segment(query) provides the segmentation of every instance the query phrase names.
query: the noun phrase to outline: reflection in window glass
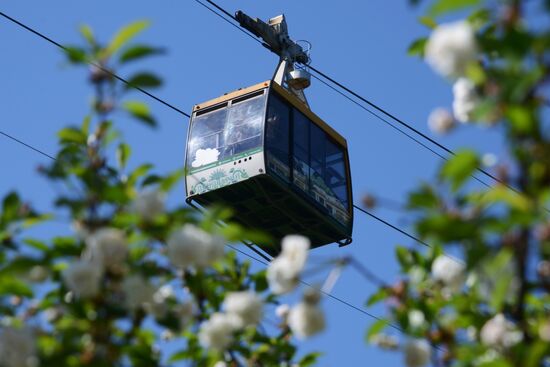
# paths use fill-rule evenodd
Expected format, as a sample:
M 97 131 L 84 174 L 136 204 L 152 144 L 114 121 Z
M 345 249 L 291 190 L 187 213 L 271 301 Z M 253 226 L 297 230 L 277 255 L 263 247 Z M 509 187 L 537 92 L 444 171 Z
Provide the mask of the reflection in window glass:
M 219 160 L 223 143 L 223 131 L 227 114 L 227 108 L 223 108 L 194 117 L 191 131 L 191 135 L 188 144 L 188 153 L 187 160 L 190 167 L 195 168 L 215 162 Z
M 310 121 L 301 113 L 295 110 L 294 113 L 293 129 L 294 137 L 294 143 L 293 147 L 294 151 L 293 172 L 294 177 L 293 181 L 296 186 L 307 192 L 309 191 L 309 177 L 310 173 L 309 158 L 309 133 Z
M 348 205 L 347 184 L 345 159 L 343 150 L 331 141 L 327 139 L 326 146 L 326 162 L 325 183 L 330 189 L 339 199 L 345 206 L 347 209 Z
M 226 146 L 223 155 L 223 159 L 258 147 L 262 144 L 262 134 L 263 120 L 265 105 L 265 97 L 262 95 L 233 105 L 230 109 L 228 121 L 224 134 L 225 142 Z
M 350 219 L 348 200 L 345 154 L 343 148 L 335 144 L 323 130 L 301 113 L 295 110 L 293 124 L 294 141 L 293 146 L 294 152 L 293 163 L 294 185 L 306 192 L 318 203 L 325 208 L 334 218 L 343 223 L 348 224 Z
M 223 108 L 194 117 L 189 139 L 187 164 L 192 168 L 197 168 L 227 159 L 236 154 L 242 153 L 261 146 L 262 142 L 262 131 L 265 106 L 265 96 L 263 95 L 235 103 L 228 108 Z
M 290 112 L 290 108 L 285 104 L 276 95 L 272 95 L 270 99 L 266 124 L 266 136 L 267 164 L 268 169 L 284 179 L 288 181 L 290 177 L 289 129 Z

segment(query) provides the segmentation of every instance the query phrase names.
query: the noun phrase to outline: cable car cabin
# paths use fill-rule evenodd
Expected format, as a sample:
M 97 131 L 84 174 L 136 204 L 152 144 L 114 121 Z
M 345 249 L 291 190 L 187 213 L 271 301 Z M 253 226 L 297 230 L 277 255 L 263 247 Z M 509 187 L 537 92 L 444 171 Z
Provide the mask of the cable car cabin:
M 318 117 L 300 100 L 275 82 L 269 81 L 251 87 L 233 92 L 194 107 L 189 129 L 186 158 L 186 179 L 187 201 L 206 206 L 213 203 L 219 203 L 233 208 L 237 214 L 236 220 L 245 226 L 262 230 L 278 240 L 287 234 L 300 234 L 309 237 L 314 248 L 336 241 L 342 246 L 351 243 L 353 215 L 350 171 L 346 140 Z M 273 255 L 279 252 L 278 248 L 270 247 L 266 244 L 258 244 L 267 252 Z

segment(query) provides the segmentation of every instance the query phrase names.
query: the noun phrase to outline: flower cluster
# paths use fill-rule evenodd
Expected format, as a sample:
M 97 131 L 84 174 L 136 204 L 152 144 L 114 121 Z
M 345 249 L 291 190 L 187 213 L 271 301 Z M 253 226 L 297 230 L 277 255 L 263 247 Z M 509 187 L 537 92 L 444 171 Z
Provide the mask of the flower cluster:
M 182 228 L 177 230 L 171 234 L 167 242 L 168 250 L 168 256 L 172 264 L 182 269 L 190 267 L 197 267 L 199 268 L 209 266 L 223 257 L 225 245 L 225 241 L 223 237 L 208 233 L 194 225 L 190 224 L 185 224 Z
M 310 242 L 306 237 L 295 235 L 288 235 L 282 241 L 282 251 L 280 255 L 271 262 L 268 268 L 267 275 L 268 280 L 271 291 L 275 294 L 283 294 L 288 293 L 295 289 L 299 281 L 299 276 L 305 265 L 307 259 L 308 251 L 310 247 Z
M 428 64 L 437 72 L 443 76 L 455 81 L 453 88 L 454 97 L 453 106 L 454 119 L 446 109 L 439 108 L 433 111 L 430 115 L 428 122 L 430 129 L 439 134 L 446 133 L 454 127 L 454 120 L 464 123 L 472 120 L 473 113 L 479 104 L 480 100 L 473 82 L 466 78 L 468 67 L 477 63 L 478 47 L 474 31 L 469 23 L 465 21 L 459 21 L 440 25 L 431 33 L 425 48 L 425 57 Z
M 249 291 L 242 291 L 240 292 L 231 292 L 226 295 L 224 302 L 225 312 L 220 312 L 212 314 L 210 318 L 201 325 L 199 333 L 199 339 L 201 344 L 206 348 L 222 351 L 229 347 L 234 342 L 234 334 L 238 331 L 250 326 L 254 327 L 261 321 L 263 314 L 263 301 L 256 293 Z

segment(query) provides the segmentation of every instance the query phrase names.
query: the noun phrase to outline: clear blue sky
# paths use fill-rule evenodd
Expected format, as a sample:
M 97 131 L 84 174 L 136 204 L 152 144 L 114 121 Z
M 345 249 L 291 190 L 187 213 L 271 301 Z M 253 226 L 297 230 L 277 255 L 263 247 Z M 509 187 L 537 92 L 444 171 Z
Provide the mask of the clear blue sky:
M 64 45 L 81 43 L 76 29 L 81 22 L 91 25 L 100 39 L 106 40 L 121 26 L 137 19 L 150 19 L 153 23 L 151 28 L 140 36 L 139 40 L 167 48 L 168 54 L 119 72 L 123 76 L 138 68 L 158 71 L 167 84 L 154 93 L 189 113 L 192 105 L 235 89 L 270 79 L 277 62 L 276 57 L 193 1 L 106 1 L 80 2 L 65 0 L 50 2 L 23 0 L 2 1 L 0 10 L 43 32 Z M 239 9 L 265 20 L 281 13 L 286 14 L 293 39 L 305 39 L 313 43 L 312 58 L 315 66 L 428 134 L 426 118 L 433 107 L 451 105 L 451 85 L 438 77 L 422 61 L 405 55 L 410 41 L 428 32 L 415 19 L 421 14 L 409 7 L 406 1 L 371 0 L 367 1 L 267 0 L 257 1 L 219 0 L 220 5 L 232 11 Z M 79 123 L 88 110 L 91 94 L 85 70 L 68 67 L 58 49 L 4 19 L 0 19 L 0 86 L 0 129 L 51 154 L 56 152 L 55 132 L 68 123 Z M 359 202 L 363 193 L 370 192 L 401 202 L 405 201 L 405 195 L 420 182 L 432 179 L 440 159 L 314 80 L 307 93 L 312 109 L 349 140 L 355 202 Z M 365 344 L 363 335 L 373 319 L 330 299 L 325 299 L 322 303 L 328 318 L 328 329 L 324 334 L 304 343 L 304 348 L 323 351 L 320 366 L 402 366 L 400 354 L 387 353 Z M 132 163 L 153 162 L 161 173 L 182 167 L 188 119 L 151 100 L 150 106 L 160 122 L 160 128 L 154 131 L 128 120 L 122 114 L 115 120 L 133 149 Z M 319 259 L 351 255 L 388 282 L 394 282 L 398 276 L 393 251 L 395 244 L 416 245 L 405 237 L 361 214 L 356 212 L 353 244 L 343 249 L 330 245 L 312 252 L 312 257 Z M 0 135 L 0 195 L 16 188 L 38 208 L 49 209 L 57 189 L 36 175 L 36 166 L 48 160 Z M 467 144 L 478 147 L 480 151 L 500 153 L 500 144 L 494 131 L 464 128 L 440 141 L 453 149 Z M 351 269 L 347 269 L 333 290 L 334 294 L 361 307 L 375 288 Z M 379 208 L 376 214 L 407 229 L 412 219 L 403 213 Z M 183 184 L 170 199 L 170 205 L 183 204 L 184 195 Z M 56 230 L 66 231 L 67 225 L 58 223 L 44 232 L 49 234 Z M 322 281 L 325 273 L 306 279 L 311 282 Z M 383 308 L 372 308 L 371 313 L 383 315 Z M 134 98 L 148 100 L 145 96 L 135 93 Z

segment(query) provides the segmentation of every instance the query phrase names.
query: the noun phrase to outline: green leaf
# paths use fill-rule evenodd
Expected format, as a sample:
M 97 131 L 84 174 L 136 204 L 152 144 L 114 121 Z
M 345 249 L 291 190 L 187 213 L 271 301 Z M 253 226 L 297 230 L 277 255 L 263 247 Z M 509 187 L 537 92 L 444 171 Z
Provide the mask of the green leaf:
M 408 55 L 412 56 L 416 56 L 417 55 L 423 57 L 424 55 L 424 50 L 427 42 L 427 38 L 421 38 L 416 40 L 409 46 L 409 47 L 407 51 Z
M 377 303 L 386 299 L 390 294 L 389 290 L 386 288 L 380 288 L 377 292 L 370 296 L 368 300 L 367 301 L 367 306 L 369 307 Z
M 69 62 L 76 64 L 86 63 L 87 61 L 87 55 L 86 51 L 82 48 L 74 46 L 64 46 L 64 49 L 68 58 Z
M 439 207 L 440 201 L 436 193 L 430 185 L 423 184 L 420 188 L 413 192 L 409 194 L 409 196 L 407 204 L 407 208 L 412 209 L 420 209 L 424 208 L 429 209 L 435 209 Z
M 146 174 L 153 166 L 150 164 L 144 164 L 137 167 L 129 176 L 128 178 L 128 182 L 132 187 L 138 179 Z
M 156 174 L 151 174 L 144 179 L 141 184 L 142 187 L 146 187 L 145 186 L 157 184 L 162 181 L 163 178 L 160 176 Z
M 437 22 L 432 18 L 428 16 L 423 16 L 419 18 L 419 22 L 430 29 L 433 29 L 437 27 Z
M 183 177 L 183 170 L 178 170 L 163 178 L 160 183 L 160 190 L 166 192 L 171 190 Z
M 41 264 L 41 261 L 32 258 L 22 257 L 18 257 L 13 259 L 4 267 L 0 271 L 0 275 L 4 276 L 5 275 L 15 275 L 19 274 L 26 273 L 33 267 Z
M 264 270 L 260 272 L 255 274 L 254 277 L 255 282 L 254 283 L 254 288 L 256 292 L 262 292 L 268 289 L 269 285 L 266 276 L 266 270 Z
M 156 127 L 156 122 L 150 112 L 148 105 L 142 102 L 138 101 L 127 101 L 123 103 L 123 108 L 127 111 L 134 117 L 140 121 L 141 121 L 152 127 Z
M 497 312 L 501 311 L 506 299 L 512 281 L 514 276 L 514 272 L 508 271 L 513 257 L 513 252 L 508 250 L 502 250 L 497 255 L 490 263 L 487 268 L 487 272 L 488 276 L 494 277 L 495 285 L 491 295 L 490 296 L 490 305 L 496 313 Z
M 89 129 L 91 121 L 91 117 L 92 116 L 88 115 L 83 119 L 83 121 L 81 125 L 81 132 L 87 136 L 89 135 Z
M 367 342 L 371 342 L 375 336 L 379 334 L 388 324 L 388 321 L 384 319 L 379 319 L 370 326 L 366 335 L 366 338 Z
M 405 247 L 401 246 L 396 246 L 395 250 L 396 252 L 396 256 L 403 269 L 406 270 L 412 265 L 413 259 L 412 255 L 411 254 L 411 250 Z
M 15 192 L 11 192 L 5 196 L 2 205 L 2 211 L 0 219 L 4 224 L 8 223 L 13 220 L 15 220 L 18 216 L 18 212 L 21 205 L 22 204 L 18 194 Z
M 126 89 L 131 89 L 132 87 L 149 88 L 156 88 L 162 86 L 162 80 L 157 76 L 151 73 L 146 72 L 142 72 L 131 76 L 128 80 L 128 84 L 126 85 Z
M 131 153 L 131 149 L 129 145 L 124 143 L 121 143 L 117 148 L 116 155 L 118 163 L 118 165 L 122 168 L 124 168 Z
M 126 49 L 121 54 L 119 58 L 119 63 L 126 63 L 132 61 L 149 56 L 161 54 L 165 53 L 164 49 L 159 48 L 155 48 L 145 45 L 136 45 Z
M 479 162 L 477 155 L 474 151 L 468 150 L 462 150 L 448 160 L 443 166 L 440 172 L 440 177 L 449 181 L 450 181 L 451 185 L 453 191 L 457 191 L 474 172 L 478 168 Z
M 466 75 L 473 83 L 477 85 L 481 85 L 485 83 L 486 79 L 486 77 L 485 72 L 479 63 L 475 62 L 472 62 L 467 65 L 466 70 Z
M 22 223 L 22 227 L 26 229 L 51 219 L 54 217 L 52 214 L 45 214 L 41 215 L 36 215 L 30 216 L 24 219 Z
M 82 24 L 79 28 L 79 30 L 84 39 L 88 42 L 90 46 L 95 47 L 96 47 L 97 44 L 91 28 L 90 26 L 86 24 Z
M 480 9 L 475 11 L 469 16 L 467 17 L 468 21 L 474 29 L 479 29 L 485 25 L 489 20 L 491 17 L 491 13 L 489 10 L 485 9 Z
M 321 353 L 317 352 L 313 352 L 315 353 L 310 353 L 305 356 L 298 362 L 298 366 L 302 367 L 306 367 L 315 365 L 316 364 L 318 359 L 321 355 Z
M 81 130 L 73 127 L 68 127 L 59 131 L 57 134 L 61 142 L 67 143 L 86 144 L 87 137 L 86 136 Z
M 464 9 L 469 7 L 476 6 L 480 3 L 480 0 L 437 0 L 431 7 L 428 12 L 430 16 L 434 17 L 448 13 Z
M 22 240 L 24 241 L 23 242 L 29 246 L 41 251 L 48 251 L 49 249 L 48 245 L 45 243 L 43 241 L 31 238 L 26 238 Z
M 509 106 L 506 110 L 506 116 L 510 122 L 512 126 L 514 132 L 521 134 L 528 134 L 532 132 L 537 128 L 537 124 L 532 110 L 528 106 L 515 105 Z
M 104 56 L 108 57 L 112 55 L 116 52 L 134 37 L 139 33 L 149 26 L 150 22 L 145 20 L 141 20 L 132 23 L 119 30 L 112 39 L 107 47 L 104 51 L 105 55 Z
M 489 190 L 475 195 L 471 198 L 486 206 L 497 203 L 502 203 L 506 204 L 510 207 L 517 210 L 526 212 L 530 210 L 531 206 L 529 199 L 522 194 L 515 192 L 508 188 L 502 185 L 497 185 Z
M 11 295 L 25 297 L 32 297 L 33 293 L 31 287 L 24 282 L 20 280 L 14 278 L 8 276 L 0 278 L 0 295 Z

